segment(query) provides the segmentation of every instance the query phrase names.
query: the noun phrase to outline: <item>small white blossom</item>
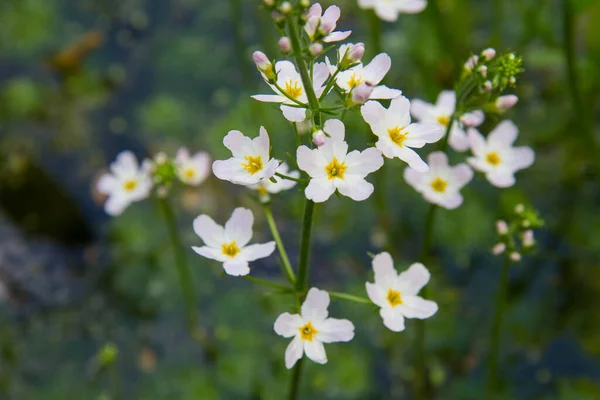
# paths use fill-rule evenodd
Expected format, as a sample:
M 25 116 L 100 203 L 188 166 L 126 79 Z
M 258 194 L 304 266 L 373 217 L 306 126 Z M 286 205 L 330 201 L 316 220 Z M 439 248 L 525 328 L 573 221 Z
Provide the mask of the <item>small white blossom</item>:
M 194 186 L 201 184 L 208 176 L 211 170 L 211 159 L 208 153 L 204 152 L 199 152 L 190 157 L 188 150 L 185 148 L 180 148 L 176 154 L 175 163 L 178 177 L 183 183 Z
M 512 252 L 510 255 L 510 259 L 515 263 L 519 263 L 520 262 L 522 258 L 520 253 L 516 252 Z
M 409 167 L 404 170 L 404 178 L 413 188 L 423 195 L 428 202 L 435 204 L 448 209 L 454 209 L 461 205 L 463 201 L 460 191 L 473 177 L 473 170 L 466 164 L 462 163 L 452 167 L 448 163 L 448 159 L 445 153 L 441 152 L 433 152 L 428 157 L 429 171 L 424 173 L 419 172 Z
M 428 172 L 428 166 L 412 148 L 421 148 L 427 143 L 437 142 L 443 135 L 443 129 L 436 123 L 429 122 L 419 123 L 411 123 L 409 100 L 402 95 L 392 100 L 389 109 L 384 108 L 379 102 L 370 101 L 361 106 L 361 113 L 364 119 L 370 126 L 373 133 L 380 138 L 375 145 L 387 158 L 398 158 L 408 163 L 410 167 L 419 172 Z
M 386 327 L 395 332 L 399 332 L 405 329 L 405 318 L 425 319 L 434 315 L 438 310 L 438 306 L 435 302 L 423 299 L 416 294 L 427 284 L 430 278 L 430 273 L 422 263 L 414 263 L 405 271 L 399 274 L 394 267 L 391 255 L 385 251 L 374 257 L 372 264 L 375 275 L 375 283 L 366 282 L 366 290 L 371 301 L 380 307 L 380 314 Z
M 533 230 L 529 229 L 523 233 L 522 244 L 524 248 L 530 248 L 534 246 L 535 244 L 534 234 Z
M 498 234 L 500 235 L 504 235 L 508 234 L 509 230 L 508 224 L 503 220 L 498 220 L 496 223 L 496 229 Z
M 116 216 L 121 214 L 131 203 L 143 200 L 149 196 L 153 185 L 152 179 L 150 175 L 151 163 L 146 161 L 140 167 L 134 154 L 130 151 L 124 151 L 117 155 L 116 161 L 110 164 L 110 172 L 101 176 L 97 183 L 97 190 L 101 193 L 109 196 L 104 206 L 105 210 L 109 215 Z
M 229 181 L 236 184 L 248 185 L 257 183 L 261 180 L 273 176 L 278 165 L 278 160 L 270 158 L 269 151 L 270 144 L 268 134 L 264 127 L 261 127 L 259 136 L 253 139 L 244 136 L 242 132 L 235 130 L 230 131 L 223 140 L 223 144 L 232 152 L 233 157 L 226 160 L 218 160 L 213 163 L 212 167 L 214 175 L 220 179 Z
M 354 326 L 351 321 L 344 319 L 328 318 L 329 294 L 325 291 L 311 287 L 302 305 L 300 314 L 282 313 L 274 323 L 274 330 L 280 336 L 293 339 L 288 346 L 285 353 L 285 362 L 286 368 L 291 369 L 304 354 L 310 359 L 319 364 L 324 364 L 328 361 L 323 343 L 348 342 L 354 338 Z
M 384 85 L 377 85 L 380 83 L 391 68 L 391 58 L 385 53 L 379 53 L 368 65 L 359 64 L 349 69 L 339 72 L 336 77 L 336 84 L 344 93 L 348 93 L 363 83 L 367 83 L 374 87 L 369 96 L 369 99 L 391 99 L 401 95 L 401 90 L 391 89 Z M 344 59 L 344 56 L 356 45 L 350 44 L 343 44 L 338 51 L 338 62 Z M 332 66 L 329 60 L 326 56 L 325 61 L 328 66 L 331 75 L 341 66 Z
M 495 106 L 499 111 L 503 112 L 508 110 L 516 105 L 519 99 L 518 96 L 514 95 L 504 95 L 498 97 L 495 102 Z
M 514 147 L 512 146 L 518 135 L 518 129 L 512 121 L 507 120 L 502 122 L 485 138 L 474 128 L 469 129 L 468 136 L 472 152 L 474 156 L 467 159 L 471 166 L 477 170 L 486 174 L 486 179 L 495 186 L 500 187 L 509 187 L 515 184 L 515 180 L 514 173 L 519 170 L 524 169 L 532 165 L 535 159 L 535 154 L 531 148 L 527 147 Z
M 504 243 L 497 243 L 492 249 L 492 254 L 497 255 L 499 255 L 503 253 L 506 249 L 506 244 Z
M 436 123 L 444 130 L 446 130 L 456 107 L 456 96 L 454 91 L 442 91 L 439 95 L 435 104 L 431 104 L 419 99 L 412 100 L 411 105 L 411 115 L 421 122 L 431 122 Z M 455 150 L 460 152 L 465 151 L 469 148 L 469 142 L 466 134 L 460 123 L 455 122 L 452 127 L 448 141 L 449 145 Z M 471 123 L 471 126 L 477 126 L 483 122 L 484 114 L 480 111 L 473 111 L 467 118 L 467 122 Z
M 307 172 L 311 179 L 305 190 L 306 198 L 317 202 L 325 202 L 337 190 L 343 195 L 357 201 L 366 200 L 374 190 L 373 185 L 364 179 L 369 174 L 379 169 L 383 164 L 383 159 L 379 150 L 374 148 L 369 148 L 361 152 L 356 150 L 348 153 L 348 145 L 344 140 L 344 124 L 338 120 L 328 120 L 323 130 L 331 136 L 322 146 L 312 150 L 306 146 L 300 146 L 297 150 L 297 160 L 299 168 Z
M 252 237 L 253 214 L 251 210 L 239 207 L 235 209 L 224 227 L 218 224 L 210 217 L 206 215 L 200 215 L 193 222 L 193 229 L 206 245 L 202 247 L 191 247 L 195 252 L 201 256 L 221 262 L 226 273 L 235 276 L 247 275 L 250 271 L 248 263 L 271 255 L 275 249 L 275 241 L 262 244 L 247 245 Z
M 308 19 L 304 27 L 304 30 L 312 41 L 320 39 L 325 42 L 336 42 L 344 40 L 351 34 L 351 31 L 334 31 L 338 20 L 341 14 L 340 8 L 334 5 L 327 8 L 323 14 L 320 3 L 315 3 L 310 8 L 307 15 Z
M 421 12 L 427 7 L 427 0 L 358 0 L 359 7 L 363 9 L 373 9 L 379 18 L 385 21 L 392 22 L 397 20 L 399 14 L 402 13 L 412 14 Z
M 289 61 L 278 61 L 275 65 L 275 70 L 277 73 L 277 85 L 281 91 L 274 85 L 269 83 L 269 85 L 276 94 L 274 95 L 252 95 L 254 99 L 264 102 L 268 102 L 281 103 L 281 110 L 286 119 L 293 122 L 300 122 L 306 120 L 306 109 L 301 107 L 289 98 L 292 98 L 301 103 L 307 104 L 308 100 L 302 80 L 293 63 Z M 321 95 L 324 89 L 324 83 L 329 75 L 329 71 L 327 67 L 324 63 L 315 63 L 313 71 L 313 88 L 317 97 Z M 268 84 L 269 80 L 263 72 L 263 77 Z
M 250 190 L 251 189 L 257 190 L 262 201 L 268 201 L 270 198 L 269 194 L 276 194 L 282 191 L 288 190 L 294 187 L 297 182 L 282 178 L 273 176 L 272 178 L 263 179 L 259 182 L 257 184 L 249 185 Z M 290 171 L 288 166 L 284 161 L 276 170 L 277 173 L 299 179 L 300 175 L 299 171 Z M 276 179 L 275 183 L 270 179 Z
M 496 55 L 496 50 L 493 48 L 488 48 L 484 50 L 483 50 L 481 54 L 487 61 L 492 60 Z

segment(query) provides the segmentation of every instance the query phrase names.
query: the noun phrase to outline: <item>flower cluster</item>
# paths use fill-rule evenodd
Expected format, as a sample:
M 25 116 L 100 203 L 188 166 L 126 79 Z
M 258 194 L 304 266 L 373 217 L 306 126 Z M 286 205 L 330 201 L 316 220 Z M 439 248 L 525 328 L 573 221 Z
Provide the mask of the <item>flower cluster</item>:
M 496 230 L 500 240 L 492 249 L 492 253 L 495 255 L 506 253 L 511 261 L 515 263 L 521 262 L 522 254 L 530 252 L 535 248 L 536 243 L 533 229 L 544 227 L 544 222 L 533 208 L 527 207 L 522 204 L 516 204 L 514 211 L 510 221 L 500 220 L 496 221 Z

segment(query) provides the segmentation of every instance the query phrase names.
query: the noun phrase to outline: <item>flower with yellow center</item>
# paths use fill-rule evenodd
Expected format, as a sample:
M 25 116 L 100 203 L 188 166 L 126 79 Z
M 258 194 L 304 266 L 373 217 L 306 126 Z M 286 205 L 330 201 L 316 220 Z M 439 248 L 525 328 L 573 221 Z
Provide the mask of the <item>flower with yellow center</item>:
M 335 156 L 333 159 L 325 168 L 329 181 L 336 178 L 340 179 L 344 179 L 344 174 L 348 167 L 345 162 L 340 163 Z
M 502 161 L 498 153 L 493 151 L 486 154 L 486 161 L 490 164 L 494 166 L 498 166 L 501 162 Z
M 444 193 L 446 190 L 448 186 L 448 181 L 445 180 L 440 177 L 436 177 L 432 182 L 431 180 L 431 186 L 434 191 L 440 193 Z
M 136 180 L 126 180 L 123 185 L 124 190 L 129 192 L 134 191 L 138 184 Z
M 354 326 L 349 320 L 332 318 L 328 317 L 329 294 L 325 291 L 314 288 L 310 288 L 302 305 L 300 314 L 282 313 L 274 323 L 274 329 L 277 334 L 286 338 L 293 338 L 285 351 L 285 364 L 288 369 L 292 368 L 295 364 L 304 354 L 313 361 L 322 364 L 328 362 L 323 343 L 344 342 L 350 341 L 354 336 Z
M 263 165 L 261 156 L 260 155 L 255 157 L 249 156 L 243 156 L 246 161 L 245 163 L 242 163 L 242 165 L 246 171 L 253 175 L 262 170 L 263 169 Z
M 301 86 L 300 85 L 299 81 L 290 79 L 286 81 L 284 90 L 286 94 L 292 98 L 297 99 L 303 94 L 303 90 Z
M 436 119 L 438 123 L 444 127 L 447 127 L 450 121 L 450 117 L 447 115 L 441 115 L 436 118 Z
M 236 255 L 240 253 L 240 250 L 235 241 L 233 241 L 229 243 L 225 243 L 221 245 L 222 249 L 222 254 L 223 254 L 228 257 L 232 258 L 236 256 Z
M 429 272 L 423 264 L 417 263 L 413 264 L 405 271 L 399 274 L 394 267 L 393 261 L 389 253 L 385 252 L 377 255 L 373 259 L 372 264 L 375 275 L 375 283 L 366 282 L 366 288 L 368 296 L 373 303 L 380 307 L 380 314 L 386 327 L 393 331 L 398 332 L 405 329 L 404 318 L 411 318 L 426 319 L 436 313 L 438 308 L 436 303 L 417 296 L 418 292 L 426 285 L 430 278 Z
M 366 81 L 360 76 L 357 76 L 357 72 L 353 72 L 349 80 L 348 81 L 348 85 L 350 88 L 354 88 Z
M 175 165 L 177 176 L 184 184 L 188 185 L 197 186 L 204 182 L 210 173 L 211 158 L 206 152 L 198 152 L 194 155 L 190 155 L 187 149 L 182 147 L 177 152 L 175 159 Z
M 404 127 L 400 127 L 396 126 L 388 130 L 388 133 L 390 138 L 397 146 L 402 147 L 404 142 L 407 138 L 408 137 L 408 133 L 403 131 Z

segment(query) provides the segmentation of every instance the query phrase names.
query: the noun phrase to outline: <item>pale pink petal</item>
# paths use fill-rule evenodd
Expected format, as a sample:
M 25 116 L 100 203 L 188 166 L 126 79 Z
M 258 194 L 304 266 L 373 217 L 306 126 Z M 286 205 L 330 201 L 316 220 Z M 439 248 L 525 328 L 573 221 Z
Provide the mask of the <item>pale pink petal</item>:
M 323 126 L 323 131 L 329 135 L 333 140 L 343 141 L 345 137 L 345 127 L 342 121 L 337 119 L 331 119 L 327 120 Z
M 412 141 L 421 141 L 425 143 L 434 143 L 440 140 L 444 134 L 443 128 L 439 125 L 435 123 L 429 122 L 425 122 L 421 123 L 413 123 L 409 125 L 404 130 L 409 134 L 408 139 L 406 142 L 406 146 L 413 147 L 423 147 L 409 144 L 409 140 Z
M 108 198 L 104 205 L 105 212 L 112 216 L 117 216 L 122 214 L 127 207 L 131 204 L 131 200 L 127 197 L 119 194 L 113 195 Z
M 452 149 L 459 152 L 463 152 L 469 149 L 470 145 L 467 135 L 463 129 L 455 122 L 450 132 L 449 140 L 449 144 Z
M 396 145 L 395 155 L 402 160 L 408 163 L 408 165 L 416 171 L 424 173 L 430 171 L 428 166 L 415 151 L 405 146 L 401 148 Z
M 326 319 L 328 315 L 328 308 L 330 301 L 329 294 L 325 291 L 313 287 L 309 291 L 301 307 L 301 314 L 304 320 L 309 320 L 322 321 Z
M 375 101 L 368 101 L 361 106 L 361 113 L 365 122 L 370 125 L 372 131 L 377 135 L 386 135 L 387 132 L 383 124 L 385 120 L 386 110 L 379 102 Z
M 456 96 L 454 91 L 450 91 L 442 91 L 439 95 L 437 99 L 436 106 L 446 111 L 450 114 L 454 112 L 456 104 Z
M 505 188 L 510 187 L 514 185 L 516 181 L 514 175 L 510 171 L 500 170 L 492 170 L 486 174 L 486 177 L 490 183 L 495 186 L 501 188 Z
M 325 167 L 327 164 L 327 162 L 317 149 L 311 149 L 306 146 L 300 146 L 297 150 L 297 163 L 299 168 L 304 171 L 308 173 L 311 177 L 315 178 L 322 177 L 326 175 Z
M 315 339 L 324 343 L 343 342 L 347 342 L 353 339 L 354 335 L 354 326 L 351 321 L 345 319 L 327 318 L 329 319 L 315 323 L 315 328 L 318 332 Z
M 372 266 L 374 271 L 375 283 L 377 286 L 384 287 L 388 287 L 392 285 L 395 281 L 398 275 L 394 266 L 393 260 L 391 256 L 388 252 L 382 252 L 375 256 L 372 261 Z
M 329 69 L 325 63 L 315 63 L 313 69 L 313 88 L 318 89 L 322 87 L 329 75 Z
M 463 202 L 463 196 L 458 192 L 453 192 L 449 193 L 445 193 L 440 200 L 435 203 L 441 206 L 450 210 L 458 208 Z
M 307 16 L 310 17 L 316 16 L 320 18 L 322 14 L 322 8 L 320 4 L 319 3 L 315 3 L 310 7 L 308 11 Z
M 290 343 L 286 349 L 285 356 L 285 364 L 287 369 L 291 369 L 302 356 L 303 354 L 303 341 L 297 335 Z
M 489 144 L 493 147 L 497 147 L 504 148 L 509 147 L 513 144 L 516 139 L 518 135 L 518 128 L 512 121 L 508 120 L 504 120 L 499 124 L 496 127 L 488 136 L 487 140 Z
M 410 106 L 410 112 L 412 116 L 420 121 L 430 121 L 435 120 L 432 113 L 433 109 L 432 105 L 422 100 L 418 99 L 412 99 Z
M 375 6 L 375 12 L 378 17 L 383 20 L 389 22 L 393 22 L 397 20 L 399 12 L 398 8 L 391 2 L 378 2 Z
M 424 180 L 427 178 L 428 174 L 426 173 L 421 173 L 409 167 L 404 169 L 404 178 L 406 182 L 416 190 L 420 191 Z
M 389 137 L 381 137 L 376 143 L 376 148 L 379 149 L 386 158 L 392 158 L 396 157 L 396 153 L 397 145 L 390 140 Z
M 220 160 L 214 161 L 212 167 L 213 173 L 218 179 L 225 180 L 238 184 L 243 184 L 245 185 L 258 183 L 262 177 L 258 174 L 251 175 L 249 172 L 244 169 L 239 159 L 235 158 L 231 158 L 227 160 Z
M 530 167 L 534 163 L 535 159 L 535 154 L 533 150 L 529 147 L 517 147 L 512 149 L 512 153 L 509 161 L 511 167 L 515 170 L 519 170 L 524 169 Z
M 366 82 L 374 86 L 378 85 L 383 79 L 391 67 L 391 58 L 385 53 L 381 53 L 374 57 L 372 61 L 363 68 L 363 77 L 365 78 Z
M 458 189 L 462 188 L 464 186 L 469 183 L 472 179 L 474 174 L 473 171 L 467 164 L 461 163 L 452 168 L 453 180 Z
M 336 42 L 344 40 L 349 37 L 352 31 L 336 31 L 331 33 L 324 38 L 323 39 L 324 42 L 329 43 Z
M 399 11 L 403 13 L 412 14 L 422 12 L 426 8 L 427 4 L 427 0 L 400 0 L 397 4 Z
M 402 94 L 402 90 L 387 88 L 389 87 L 382 85 L 374 87 L 368 99 L 392 99 L 397 97 Z
M 101 176 L 96 185 L 97 190 L 101 193 L 107 195 L 111 193 L 119 188 L 120 183 L 113 175 L 109 174 L 105 174 Z
M 429 164 L 430 169 L 447 169 L 449 165 L 448 163 L 448 159 L 447 155 L 443 152 L 439 151 L 434 152 L 430 153 L 427 159 Z
M 225 136 L 223 140 L 223 144 L 231 151 L 234 157 L 243 159 L 245 155 L 252 154 L 253 144 L 252 139 L 243 135 L 243 133 L 237 130 L 232 130 Z
M 256 100 L 263 102 L 281 103 L 287 100 L 285 97 L 280 95 L 252 95 L 251 97 L 255 99 Z
M 284 105 L 281 105 L 280 108 L 284 116 L 288 121 L 293 122 L 303 122 L 306 118 L 306 109 L 297 107 L 292 107 Z
M 198 254 L 206 258 L 207 258 L 221 262 L 223 262 L 229 259 L 228 257 L 223 254 L 217 249 L 206 246 L 198 247 L 194 246 L 193 245 L 192 250 Z
M 484 138 L 478 130 L 474 128 L 470 128 L 467 132 L 468 140 L 473 154 L 478 155 L 482 154 L 485 150 L 486 146 L 486 142 Z

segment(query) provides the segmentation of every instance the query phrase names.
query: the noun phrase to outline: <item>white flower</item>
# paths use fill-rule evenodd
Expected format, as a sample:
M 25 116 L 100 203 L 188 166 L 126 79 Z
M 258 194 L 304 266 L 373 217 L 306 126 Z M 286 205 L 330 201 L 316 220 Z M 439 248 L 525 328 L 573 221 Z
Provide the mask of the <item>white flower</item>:
M 385 109 L 380 103 L 373 101 L 366 102 L 361 108 L 362 116 L 370 126 L 373 133 L 379 137 L 376 146 L 388 159 L 396 157 L 406 162 L 414 169 L 420 172 L 428 172 L 428 166 L 412 148 L 421 148 L 427 143 L 433 143 L 439 140 L 443 135 L 443 130 L 437 123 L 411 123 L 409 100 L 402 95 L 392 100 L 389 108 Z
M 378 17 L 383 20 L 390 22 L 396 21 L 400 13 L 406 13 L 411 14 L 418 13 L 424 10 L 427 5 L 427 0 L 358 0 L 359 7 L 363 9 L 373 9 Z
M 140 201 L 148 197 L 152 188 L 153 184 L 150 174 L 151 163 L 146 161 L 140 167 L 134 154 L 130 151 L 124 151 L 117 155 L 116 161 L 110 164 L 110 173 L 102 175 L 97 183 L 97 188 L 100 193 L 110 196 L 104 206 L 106 212 L 110 215 L 115 216 L 119 215 L 133 202 Z
M 463 201 L 460 191 L 473 177 L 473 170 L 466 164 L 462 163 L 453 167 L 449 166 L 446 154 L 442 152 L 433 152 L 428 157 L 429 171 L 425 173 L 421 173 L 409 167 L 404 170 L 404 178 L 413 188 L 423 195 L 428 202 L 435 204 L 448 209 L 454 209 L 461 205 Z
M 418 292 L 427 284 L 430 278 L 430 273 L 422 263 L 413 263 L 408 270 L 398 274 L 394 267 L 392 258 L 389 253 L 383 252 L 374 257 L 372 263 L 375 274 L 375 283 L 366 282 L 366 290 L 371 301 L 380 307 L 380 314 L 386 327 L 393 331 L 398 332 L 405 330 L 404 318 L 411 318 L 426 319 L 437 313 L 438 307 L 436 303 L 417 296 Z
M 518 129 L 512 121 L 504 120 L 488 135 L 487 140 L 474 128 L 468 130 L 468 137 L 473 155 L 475 155 L 467 160 L 471 166 L 477 170 L 486 174 L 486 179 L 495 186 L 504 188 L 514 185 L 515 181 L 514 173 L 519 170 L 527 168 L 532 165 L 535 159 L 535 153 L 530 147 L 514 147 L 512 146 L 518 135 Z
M 446 130 L 456 106 L 456 97 L 454 91 L 441 91 L 434 106 L 419 99 L 414 99 L 411 103 L 411 112 L 412 116 L 422 122 L 432 122 L 436 123 L 445 130 Z M 449 145 L 455 150 L 460 152 L 465 151 L 469 148 L 469 142 L 466 134 L 460 123 L 455 122 L 452 127 L 448 141 Z M 473 113 L 469 113 L 465 121 L 469 121 L 472 126 L 479 126 L 483 121 L 484 115 L 480 110 Z
M 297 150 L 297 160 L 299 168 L 305 171 L 310 175 L 311 179 L 305 190 L 306 198 L 317 202 L 324 202 L 337 190 L 343 195 L 351 198 L 356 201 L 362 201 L 369 197 L 374 190 L 373 185 L 364 179 L 366 175 L 379 169 L 383 164 L 383 159 L 380 151 L 374 148 L 369 148 L 361 152 L 357 151 L 348 152 L 348 145 L 344 140 L 344 124 L 338 120 L 328 120 L 324 127 L 325 132 L 331 136 L 323 145 L 315 149 L 311 149 L 305 146 L 300 146 Z
M 377 86 L 383 79 L 391 67 L 391 58 L 385 53 L 381 53 L 374 57 L 372 61 L 365 66 L 361 63 L 349 69 L 339 72 L 336 77 L 336 84 L 344 93 L 348 93 L 363 83 L 367 83 L 374 87 L 368 99 L 391 99 L 397 97 L 403 93 L 399 90 L 395 89 L 391 89 L 384 85 Z M 352 43 L 340 46 L 338 53 L 338 63 L 345 58 L 346 52 L 354 47 Z M 327 56 L 325 60 L 328 66 L 330 74 L 334 74 L 339 66 L 332 66 Z
M 329 294 L 325 291 L 311 287 L 301 308 L 301 314 L 282 313 L 274 323 L 274 329 L 277 334 L 286 338 L 293 338 L 285 351 L 285 364 L 288 369 L 292 368 L 298 360 L 302 358 L 303 354 L 315 362 L 322 364 L 327 363 L 327 358 L 323 343 L 348 342 L 354 338 L 354 326 L 350 320 L 342 319 L 328 318 Z
M 202 183 L 207 178 L 210 173 L 211 167 L 211 159 L 207 152 L 199 152 L 190 157 L 188 150 L 185 148 L 180 148 L 176 155 L 175 162 L 178 178 L 184 183 L 189 185 L 196 186 Z
M 249 185 L 250 189 L 258 190 L 259 195 L 264 201 L 268 201 L 269 197 L 269 194 L 275 194 L 292 188 L 296 185 L 295 181 L 277 177 L 263 179 L 256 184 Z M 299 171 L 293 171 L 289 172 L 289 167 L 284 161 L 276 170 L 277 173 L 299 179 L 300 175 Z M 277 180 L 277 182 L 271 182 L 273 178 Z
M 336 42 L 344 40 L 351 34 L 351 31 L 333 31 L 336 27 L 337 21 L 340 17 L 341 13 L 340 8 L 334 5 L 328 7 L 326 11 L 322 14 L 322 8 L 319 3 L 315 3 L 310 8 L 307 15 L 307 21 L 304 27 L 304 29 L 311 41 L 320 40 L 327 42 Z
M 193 229 L 206 245 L 202 247 L 191 247 L 195 252 L 201 256 L 221 262 L 226 273 L 235 276 L 247 275 L 250 271 L 248 263 L 271 255 L 275 249 L 275 241 L 262 244 L 247 245 L 252 236 L 253 214 L 251 210 L 239 207 L 235 209 L 224 227 L 215 223 L 213 219 L 206 215 L 200 215 L 193 222 Z
M 268 84 L 276 94 L 274 95 L 252 95 L 254 99 L 264 102 L 282 103 L 280 107 L 283 114 L 286 119 L 293 122 L 300 122 L 306 120 L 306 110 L 290 99 L 291 98 L 306 105 L 308 101 L 305 89 L 300 75 L 297 71 L 295 65 L 289 61 L 278 61 L 275 65 L 275 70 L 277 73 L 277 85 Z M 324 83 L 329 75 L 329 71 L 327 67 L 324 63 L 315 63 L 313 71 L 313 88 L 317 97 L 321 95 L 324 89 Z M 262 73 L 264 79 L 268 83 L 268 78 Z M 281 88 L 281 92 L 277 87 Z
M 264 127 L 261 127 L 259 136 L 253 139 L 244 136 L 242 132 L 235 130 L 230 131 L 223 140 L 223 144 L 232 152 L 233 157 L 226 160 L 218 160 L 214 162 L 212 166 L 213 172 L 217 178 L 229 181 L 236 184 L 248 185 L 257 183 L 262 179 L 271 177 L 278 166 L 278 160 L 270 158 L 269 153 L 270 144 L 268 134 Z

